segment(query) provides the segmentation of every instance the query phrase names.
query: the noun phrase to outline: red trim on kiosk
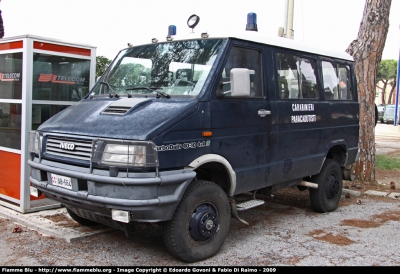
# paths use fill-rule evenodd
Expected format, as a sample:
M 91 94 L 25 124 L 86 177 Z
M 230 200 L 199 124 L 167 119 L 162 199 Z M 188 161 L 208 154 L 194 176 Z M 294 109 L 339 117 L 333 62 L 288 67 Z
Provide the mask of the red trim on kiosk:
M 23 48 L 23 42 L 22 40 L 20 41 L 11 42 L 5 43 L 0 43 L 0 50 L 9 50 Z
M 0 151 L 0 194 L 20 200 L 20 173 L 21 169 L 20 168 L 21 156 L 22 155 L 4 151 Z
M 40 42 L 34 41 L 33 49 L 37 49 L 42 50 L 52 51 L 70 54 L 82 55 L 87 56 L 91 56 L 91 50 L 89 49 L 80 48 L 67 46 L 60 45 L 42 42 Z
M 20 163 L 21 159 L 21 155 L 14 153 L 0 150 L 0 194 L 4 195 L 4 196 L 13 198 L 17 200 L 24 199 L 20 195 L 20 174 L 21 168 Z M 30 196 L 30 201 L 44 199 L 45 197 L 43 194 L 38 197 Z

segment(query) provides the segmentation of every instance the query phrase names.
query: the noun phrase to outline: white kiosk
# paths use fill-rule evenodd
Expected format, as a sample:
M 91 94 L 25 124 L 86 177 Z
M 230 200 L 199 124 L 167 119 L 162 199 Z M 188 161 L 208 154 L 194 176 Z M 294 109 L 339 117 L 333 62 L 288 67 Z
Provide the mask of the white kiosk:
M 24 213 L 61 206 L 43 197 L 37 198 L 30 196 L 29 169 L 27 162 L 29 156 L 28 151 L 28 131 L 35 128 L 52 116 L 82 99 L 89 91 L 95 82 L 96 58 L 96 47 L 83 44 L 78 44 L 30 35 L 25 35 L 0 39 L 0 204 Z

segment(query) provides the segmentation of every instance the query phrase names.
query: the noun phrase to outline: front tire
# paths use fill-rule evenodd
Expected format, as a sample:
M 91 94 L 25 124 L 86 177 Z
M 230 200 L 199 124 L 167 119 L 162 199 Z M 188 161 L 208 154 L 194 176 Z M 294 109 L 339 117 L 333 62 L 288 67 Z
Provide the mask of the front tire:
M 341 197 L 343 181 L 342 180 L 342 171 L 339 165 L 336 161 L 330 159 L 326 159 L 320 173 L 316 175 L 313 179 L 314 183 L 318 184 L 318 189 L 310 188 L 310 196 L 311 204 L 314 210 L 321 213 L 330 212 L 336 210 L 338 206 Z
M 217 185 L 208 181 L 197 180 L 191 183 L 184 195 L 174 214 L 173 218 L 165 224 L 163 234 L 164 243 L 171 254 L 182 261 L 190 263 L 206 259 L 217 253 L 223 244 L 227 236 L 230 225 L 231 212 L 228 198 L 225 192 Z

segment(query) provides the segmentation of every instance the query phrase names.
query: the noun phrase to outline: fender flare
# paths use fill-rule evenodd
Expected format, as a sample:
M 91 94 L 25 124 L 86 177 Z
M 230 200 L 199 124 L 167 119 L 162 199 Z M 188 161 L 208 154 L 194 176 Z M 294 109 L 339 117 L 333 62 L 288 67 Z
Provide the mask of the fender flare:
M 230 187 L 229 196 L 231 197 L 235 191 L 236 187 L 237 180 L 236 178 L 236 174 L 229 162 L 223 157 L 219 155 L 215 154 L 205 154 L 192 161 L 186 168 L 194 170 L 196 169 L 203 164 L 215 162 L 222 164 L 226 169 L 228 173 L 230 180 Z
M 325 156 L 321 164 L 320 169 L 321 170 L 324 163 L 327 158 L 328 153 L 331 148 L 335 146 L 340 146 L 344 147 L 345 151 L 345 158 L 344 158 L 342 163 L 340 163 L 338 164 L 342 167 L 347 163 L 348 157 L 348 145 L 346 141 L 347 140 L 342 139 L 332 140 L 329 144 L 327 144 L 324 154 L 325 152 Z

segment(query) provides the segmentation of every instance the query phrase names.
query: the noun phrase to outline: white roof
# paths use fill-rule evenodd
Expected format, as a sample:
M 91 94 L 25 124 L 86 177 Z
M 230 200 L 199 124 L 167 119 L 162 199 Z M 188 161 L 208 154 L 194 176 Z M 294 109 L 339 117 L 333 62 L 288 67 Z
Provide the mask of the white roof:
M 297 50 L 309 53 L 313 53 L 330 57 L 353 61 L 353 57 L 345 52 L 335 51 L 331 51 L 315 47 L 289 39 L 280 37 L 268 37 L 258 32 L 250 31 L 238 31 L 240 32 L 228 33 L 226 32 L 222 33 L 218 33 L 208 32 L 209 36 L 208 38 L 233 38 L 265 44 L 285 48 Z M 190 33 L 183 35 L 177 35 L 173 36 L 173 41 L 182 40 L 186 40 L 197 39 L 201 38 L 201 33 L 199 32 L 197 33 Z M 156 37 L 159 41 L 157 42 L 167 42 L 166 37 Z M 148 39 L 145 44 L 151 42 L 151 39 Z

